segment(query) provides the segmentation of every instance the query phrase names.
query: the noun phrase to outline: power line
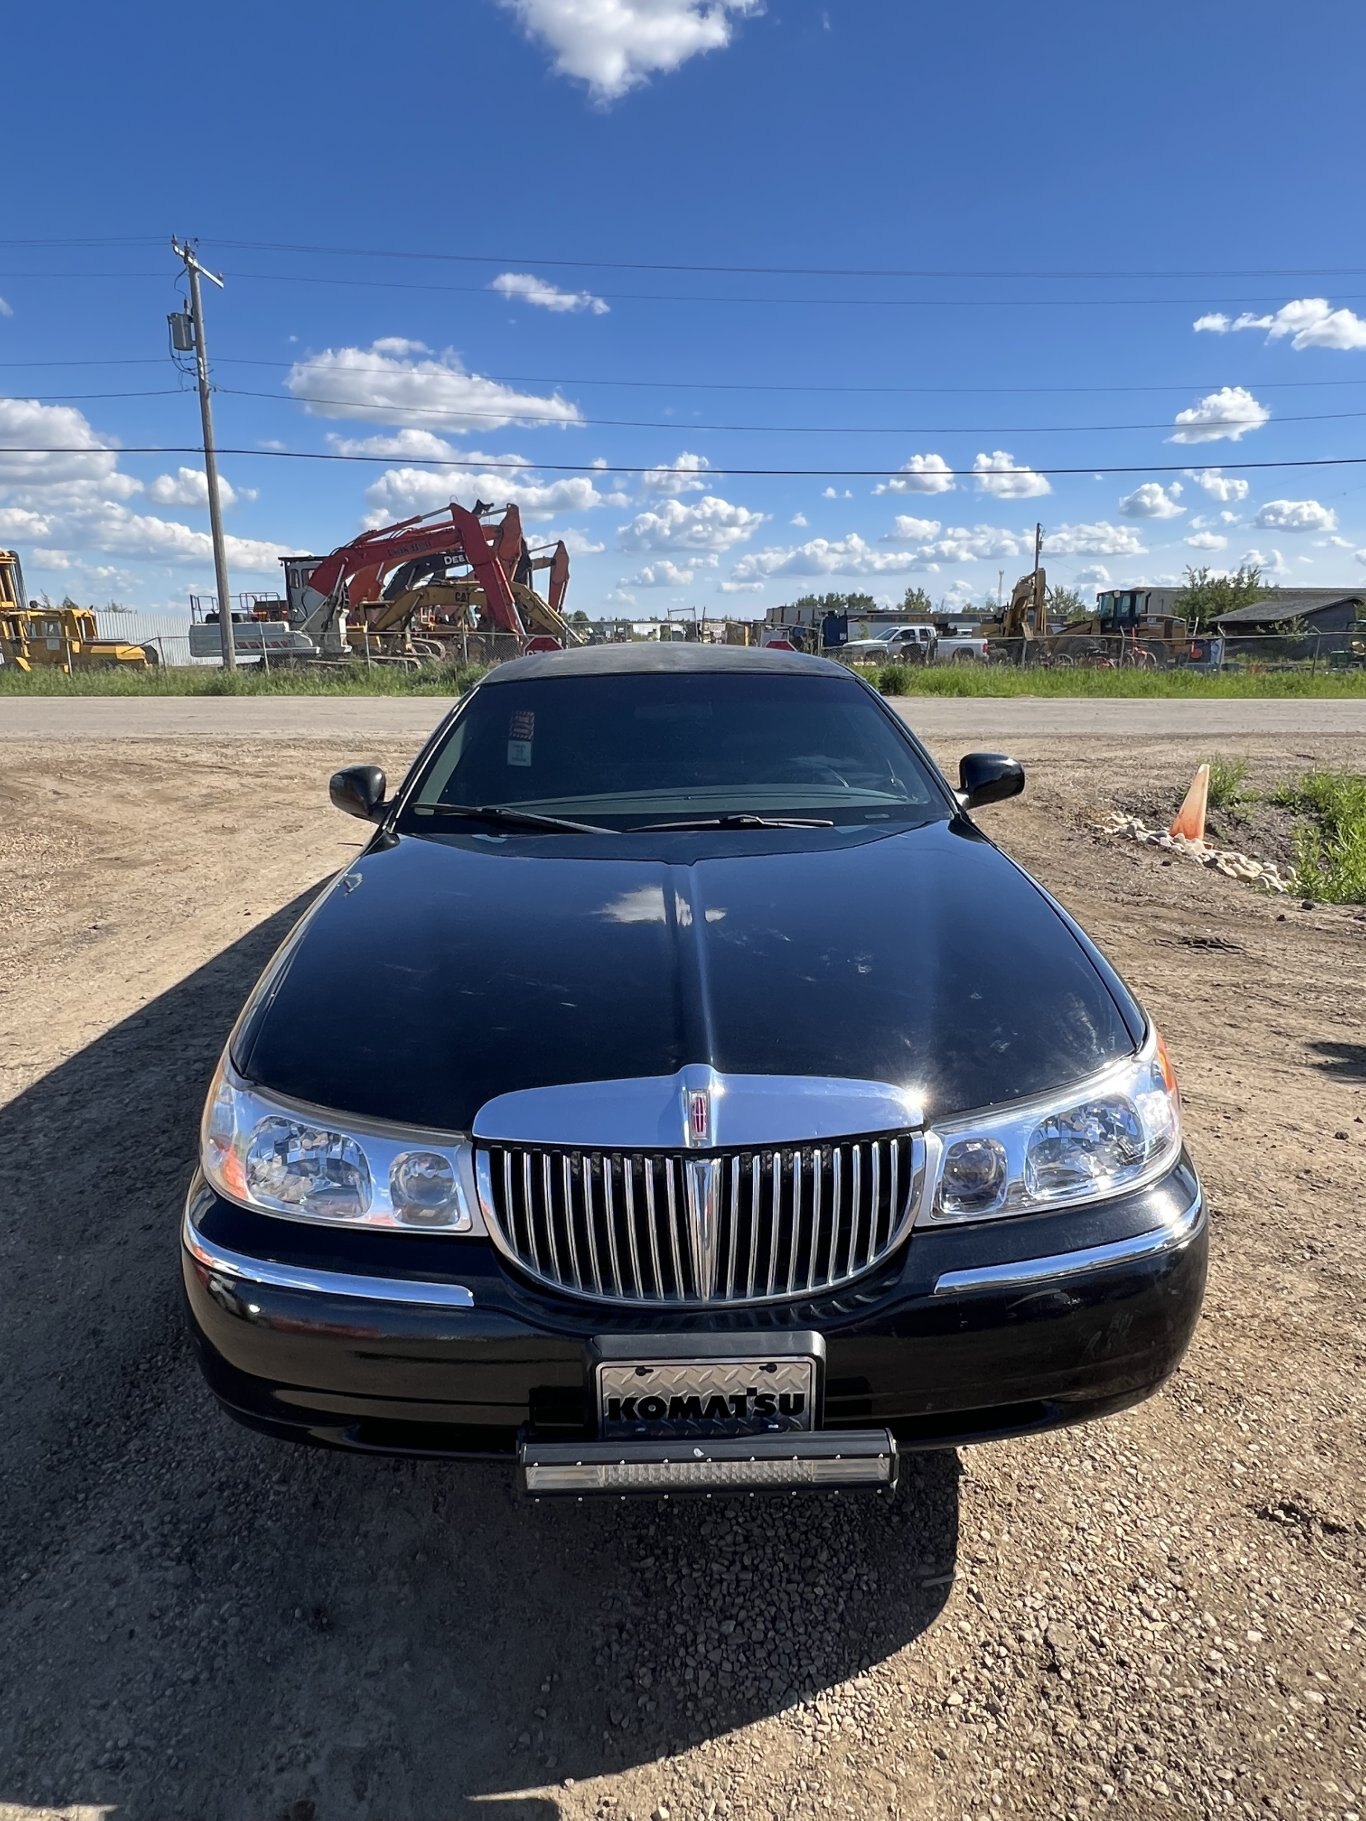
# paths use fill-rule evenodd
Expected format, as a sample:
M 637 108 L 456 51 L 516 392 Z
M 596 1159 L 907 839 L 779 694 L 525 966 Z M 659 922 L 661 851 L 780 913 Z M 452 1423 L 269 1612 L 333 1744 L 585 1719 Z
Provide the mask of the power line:
M 655 380 L 574 376 L 521 375 L 504 373 L 476 375 L 498 384 L 591 387 L 677 391 L 684 390 L 890 396 L 990 396 L 1201 393 L 1238 383 L 1227 379 L 1136 385 L 930 386 L 866 385 L 830 385 L 747 381 Z M 164 356 L 0 362 L 0 371 L 74 367 L 108 367 L 126 365 L 163 365 Z M 320 357 L 305 356 L 286 361 L 249 357 L 215 356 L 215 366 L 238 365 L 280 370 L 317 369 Z M 1366 385 L 1366 377 L 1312 380 L 1254 381 L 1258 391 L 1337 388 Z M 403 369 L 346 367 L 347 376 L 392 377 Z
M 179 396 L 185 388 L 158 388 L 153 389 L 48 395 L 21 394 L 17 395 L 0 395 L 0 403 L 14 402 L 40 404 L 44 405 L 71 402 L 88 402 L 96 400 Z
M 668 429 L 679 432 L 718 433 L 934 436 L 959 434 L 986 437 L 1083 432 L 1099 434 L 1174 428 L 1171 421 L 1118 424 L 1003 426 L 897 426 L 791 425 L 728 423 L 680 423 L 675 420 L 624 420 L 581 417 L 566 419 L 562 414 L 496 411 L 487 412 L 457 407 L 428 407 L 340 399 L 302 393 L 274 393 L 221 386 L 220 393 L 276 402 L 321 405 L 349 411 L 387 412 L 386 422 L 415 415 L 463 420 L 474 419 L 502 425 Z M 1276 424 L 1329 421 L 1366 417 L 1366 411 L 1279 415 Z M 1251 429 L 1259 426 L 1246 417 L 1200 419 L 1199 428 Z
M 213 387 L 219 394 L 283 404 L 323 405 L 352 413 L 363 411 L 386 413 L 386 423 L 416 415 L 508 425 L 590 428 L 640 428 L 707 433 L 939 436 L 966 435 L 989 439 L 1010 436 L 1079 433 L 1111 434 L 1173 428 L 1168 420 L 1118 424 L 853 426 L 832 424 L 680 423 L 676 420 L 618 420 L 518 411 L 511 419 L 506 410 L 484 412 L 465 407 L 428 407 L 332 398 L 304 393 L 277 393 L 231 387 Z M 45 405 L 115 399 L 179 396 L 183 388 L 152 389 L 48 395 L 0 395 L 0 401 Z M 1274 420 L 1278 425 L 1349 420 L 1366 417 L 1366 411 L 1284 414 Z M 1200 419 L 1201 429 L 1258 427 L 1245 417 Z
M 603 292 L 603 301 L 684 304 L 791 306 L 823 308 L 912 309 L 1154 308 L 1207 306 L 1209 294 L 1196 297 L 1132 298 L 843 298 L 690 293 L 680 294 Z M 489 285 L 452 285 L 388 279 L 362 279 L 323 275 L 232 271 L 234 281 L 241 281 L 503 297 Z M 161 271 L 0 272 L 0 280 L 166 280 L 169 276 Z M 1225 305 L 1281 304 L 1282 296 L 1222 298 Z M 1366 301 L 1356 294 L 1339 299 L 1343 303 Z
M 608 474 L 642 475 L 658 472 L 659 464 L 584 464 L 405 456 L 410 465 L 445 469 L 526 473 L 537 471 L 589 476 Z M 710 478 L 896 478 L 897 470 L 886 468 L 795 468 L 718 466 L 706 471 Z M 0 454 L 47 455 L 202 455 L 200 445 L 42 446 L 0 445 Z M 1193 457 L 1183 462 L 1119 464 L 1094 462 L 1070 466 L 1043 466 L 1013 471 L 1047 477 L 1188 473 Z M 390 455 L 219 446 L 217 454 L 254 459 L 283 459 L 336 463 L 391 464 L 396 458 Z M 1366 455 L 1250 461 L 1219 461 L 1222 472 L 1366 466 Z M 985 481 L 1009 477 L 1011 470 L 945 469 L 934 471 L 937 476 Z
M 850 268 L 810 266 L 741 265 L 547 258 L 537 254 L 502 255 L 421 251 L 404 251 L 226 239 L 211 244 L 241 250 L 500 265 L 536 265 L 559 269 L 683 272 L 775 276 L 820 276 L 930 279 L 1067 278 L 1154 278 L 1333 277 L 1366 275 L 1366 268 L 1337 267 L 1121 270 L 1036 269 Z
M 1211 268 L 1013 268 L 991 269 L 947 268 L 891 268 L 763 265 L 551 258 L 538 253 L 501 254 L 364 248 L 241 239 L 215 239 L 212 245 L 239 250 L 505 266 L 534 265 L 557 269 L 606 270 L 780 276 L 862 277 L 928 279 L 1072 278 L 1177 279 L 1288 278 L 1366 276 L 1366 268 L 1328 266 Z M 161 246 L 162 235 L 0 238 L 0 247 L 28 247 Z

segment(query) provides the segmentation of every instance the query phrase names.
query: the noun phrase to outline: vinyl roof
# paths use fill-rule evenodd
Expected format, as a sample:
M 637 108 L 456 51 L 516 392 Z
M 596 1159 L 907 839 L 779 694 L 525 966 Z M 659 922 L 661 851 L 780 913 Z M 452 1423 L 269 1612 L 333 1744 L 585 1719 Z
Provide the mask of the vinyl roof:
M 535 679 L 616 674 L 727 674 L 739 672 L 814 676 L 823 673 L 849 678 L 850 673 L 844 665 L 798 652 L 702 643 L 644 640 L 589 646 L 554 652 L 537 653 L 499 665 L 482 680 L 481 688 Z

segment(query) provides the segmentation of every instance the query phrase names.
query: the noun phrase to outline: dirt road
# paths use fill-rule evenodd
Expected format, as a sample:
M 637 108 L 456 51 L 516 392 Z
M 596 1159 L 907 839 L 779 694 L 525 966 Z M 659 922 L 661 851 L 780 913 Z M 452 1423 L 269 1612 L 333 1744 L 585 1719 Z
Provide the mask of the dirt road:
M 400 744 L 422 740 L 452 703 L 436 697 L 231 697 L 0 698 L 0 740 L 246 738 L 290 741 L 315 737 L 384 740 Z M 892 704 L 925 738 L 1002 740 L 1065 735 L 1120 740 L 1179 737 L 1354 738 L 1366 741 L 1366 699 L 1234 700 L 907 697 Z
M 982 819 L 1088 925 L 1165 1027 L 1184 1081 L 1189 1131 L 1213 1208 L 1214 1262 L 1206 1312 L 1184 1370 L 1169 1392 L 1119 1419 L 1046 1439 L 921 1458 L 895 1506 L 543 1508 L 516 1504 L 504 1472 L 310 1454 L 237 1431 L 208 1406 L 180 1331 L 175 1230 L 204 1084 L 231 1017 L 262 962 L 317 882 L 353 851 L 358 829 L 326 807 L 325 775 L 342 758 L 377 756 L 397 772 L 411 746 L 347 729 L 316 743 L 176 739 L 10 743 L 0 773 L 0 1474 L 0 1816 L 167 1821 L 533 1821 L 776 1816 L 1274 1818 L 1355 1821 L 1366 1812 L 1361 1596 L 1366 1561 L 1362 1301 L 1366 1264 L 1366 919 L 1346 910 L 1300 909 L 1153 851 L 1104 842 L 1083 825 L 1140 781 L 1179 793 L 1203 750 L 1172 742 L 1153 760 L 1126 741 L 1022 744 L 1029 794 Z M 1363 766 L 1362 743 L 1242 740 L 1257 785 L 1312 759 Z

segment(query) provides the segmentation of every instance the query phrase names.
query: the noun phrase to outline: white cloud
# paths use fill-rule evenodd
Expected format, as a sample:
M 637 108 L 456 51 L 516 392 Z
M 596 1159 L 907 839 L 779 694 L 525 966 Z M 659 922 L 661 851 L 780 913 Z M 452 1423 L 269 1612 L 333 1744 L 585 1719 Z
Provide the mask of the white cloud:
M 437 511 L 454 499 L 471 508 L 476 499 L 514 500 L 526 520 L 543 520 L 560 513 L 584 511 L 607 505 L 625 503 L 625 495 L 601 492 L 590 478 L 582 476 L 563 477 L 547 483 L 540 482 L 532 469 L 524 467 L 476 472 L 420 469 L 405 466 L 384 471 L 365 491 L 367 528 L 416 514 Z M 470 460 L 495 459 L 473 455 Z
M 1133 556 L 1146 554 L 1146 547 L 1142 544 L 1139 534 L 1127 526 L 1120 526 L 1104 521 L 1072 525 L 1065 524 L 1049 531 L 1045 541 L 1045 556 L 1093 555 L 1100 556 Z
M 732 580 L 724 580 L 718 583 L 718 592 L 723 594 L 762 593 L 766 583 L 761 581 L 747 582 L 739 582 Z M 1363 560 L 1366 560 L 1366 553 L 1362 553 Z
M 727 551 L 751 537 L 767 516 L 709 494 L 689 506 L 676 499 L 666 500 L 654 509 L 645 511 L 619 529 L 619 548 L 628 551 Z
M 802 512 L 798 512 L 792 516 L 789 522 L 791 526 L 798 528 L 806 528 L 810 522 Z
M 1291 347 L 1298 350 L 1314 347 L 1347 350 L 1366 348 L 1366 319 L 1346 308 L 1334 309 L 1328 300 L 1321 298 L 1304 298 L 1290 301 L 1273 314 L 1261 315 L 1245 312 L 1234 318 L 1218 312 L 1203 316 L 1193 324 L 1194 330 L 1224 333 L 1251 330 L 1265 331 L 1268 341 L 1291 338 Z
M 46 515 L 30 509 L 13 506 L 0 508 L 0 538 L 7 544 L 16 544 L 50 536 L 53 528 L 50 520 Z
M 35 453 L 0 447 L 0 533 L 17 543 L 43 546 L 49 567 L 57 567 L 53 554 L 91 551 L 147 561 L 204 563 L 213 559 L 209 534 L 154 514 L 133 512 L 122 502 L 141 491 L 141 483 L 118 470 L 118 452 L 103 441 L 80 412 L 69 406 L 45 406 L 30 400 L 0 400 L 0 444 L 23 445 Z M 227 537 L 228 561 L 235 571 L 278 576 L 277 559 L 287 548 L 259 540 Z
M 1192 444 L 1225 439 L 1237 442 L 1247 433 L 1260 427 L 1268 421 L 1270 413 L 1248 390 L 1240 386 L 1226 386 L 1205 396 L 1193 407 L 1178 412 L 1174 421 L 1175 429 L 1168 442 Z
M 915 551 L 882 551 L 869 544 L 855 532 L 842 539 L 815 538 L 796 546 L 766 548 L 744 555 L 733 568 L 731 580 L 739 582 L 755 582 L 774 576 L 872 575 L 905 572 L 922 566 L 922 558 Z
M 1182 515 L 1187 510 L 1176 502 L 1182 490 L 1180 481 L 1173 481 L 1168 489 L 1156 481 L 1143 484 L 1119 500 L 1119 510 L 1122 516 L 1129 518 L 1166 519 Z
M 638 605 L 637 598 L 627 591 L 620 589 L 614 589 L 606 592 L 602 598 L 605 605 L 624 606 L 633 609 Z
M 491 281 L 489 288 L 509 298 L 515 298 L 555 313 L 570 313 L 587 312 L 597 315 L 609 314 L 609 306 L 604 299 L 588 291 L 570 292 L 559 288 L 550 282 L 527 273 L 503 272 Z
M 563 541 L 569 555 L 584 557 L 603 553 L 606 548 L 605 542 L 595 541 L 576 529 L 571 527 L 558 534 L 552 531 L 545 534 L 545 542 Z
M 213 552 L 210 534 L 152 515 L 136 513 L 115 502 L 108 502 L 73 517 L 67 528 L 66 541 L 134 558 L 203 563 L 212 562 Z M 292 547 L 229 535 L 224 538 L 230 568 L 278 577 L 278 558 L 292 553 Z
M 822 498 L 832 500 L 841 498 L 848 499 L 853 497 L 852 490 L 845 488 L 842 493 L 832 485 L 828 485 L 822 492 Z
M 918 542 L 933 537 L 940 529 L 940 521 L 898 514 L 894 519 L 892 532 L 883 536 L 879 541 L 884 543 L 909 541 Z
M 1206 531 L 1196 533 L 1186 538 L 1185 542 L 1192 549 L 1211 552 L 1226 549 L 1228 542 L 1227 537 Z
M 1111 574 L 1104 565 L 1096 564 L 1082 569 L 1076 577 L 1077 586 L 1102 588 L 1111 584 Z
M 328 433 L 326 440 L 338 453 L 373 455 L 409 459 L 429 458 L 437 460 L 464 459 L 464 453 L 451 442 L 431 431 L 417 428 L 406 428 L 396 432 L 356 438 L 344 437 L 336 433 Z M 512 459 L 525 466 L 531 465 L 520 458 L 470 455 L 469 459 L 481 460 Z
M 1239 515 L 1233 511 L 1225 509 L 1220 512 L 1219 516 L 1220 522 L 1229 525 L 1238 525 L 1241 521 Z
M 1266 502 L 1258 511 L 1252 522 L 1256 528 L 1293 532 L 1329 532 L 1336 530 L 1337 522 L 1335 512 L 1314 500 L 1293 500 L 1281 499 Z
M 81 412 L 72 406 L 39 404 L 36 400 L 0 399 L 0 449 L 0 495 L 12 496 L 12 503 L 46 511 L 51 505 L 112 497 L 126 498 L 139 491 L 140 482 L 118 471 L 117 450 L 97 434 Z M 41 499 L 27 497 L 31 493 L 41 493 Z
M 609 102 L 647 81 L 651 75 L 671 72 L 698 54 L 725 48 L 730 43 L 735 20 L 760 11 L 762 0 L 500 0 L 517 19 L 528 37 L 541 43 L 551 54 L 556 72 L 585 83 L 596 101 Z
M 732 577 L 746 581 L 763 576 L 873 575 L 938 570 L 941 565 L 1030 556 L 1033 549 L 1033 532 L 978 525 L 944 527 L 940 536 L 921 542 L 916 535 L 908 535 L 899 549 L 883 550 L 853 533 L 841 539 L 814 538 L 798 546 L 769 546 L 740 558 Z M 1137 534 L 1127 527 L 1098 522 L 1086 524 L 1064 524 L 1049 533 L 1046 548 L 1050 555 L 1142 555 L 1146 551 Z M 905 524 L 939 529 L 935 521 L 905 520 Z
M 705 456 L 685 451 L 679 454 L 673 462 L 646 471 L 642 478 L 644 488 L 650 492 L 669 495 L 705 490 L 706 482 L 702 477 L 710 468 L 711 464 Z
M 208 510 L 208 480 L 204 470 L 180 466 L 175 475 L 161 474 L 146 486 L 146 499 L 157 505 L 197 507 Z M 218 478 L 220 504 L 225 511 L 244 500 L 253 500 L 258 496 L 255 489 L 235 488 L 221 473 Z
M 1351 540 L 1336 534 L 1324 540 L 1324 547 L 1331 547 L 1339 549 L 1349 549 L 1353 548 Z
M 354 346 L 326 350 L 295 363 L 284 380 L 287 391 L 304 401 L 309 414 L 330 418 L 379 418 L 395 424 L 428 424 L 440 416 L 451 430 L 492 429 L 511 424 L 573 424 L 581 420 L 579 408 L 556 392 L 546 396 L 523 393 L 466 370 L 454 349 L 436 354 L 422 343 L 399 337 L 385 337 L 365 348 Z
M 623 587 L 675 587 L 692 585 L 699 571 L 715 567 L 718 560 L 715 554 L 693 558 L 685 565 L 681 565 L 668 558 L 660 558 L 644 567 L 636 574 L 623 580 Z
M 1201 471 L 1187 471 L 1188 477 L 1219 503 L 1240 502 L 1247 498 L 1251 485 L 1245 478 L 1224 475 L 1219 468 L 1208 468 Z
M 1244 553 L 1240 560 L 1240 566 L 1245 568 L 1256 567 L 1269 577 L 1284 577 L 1290 574 L 1290 568 L 1279 549 L 1271 549 L 1268 553 L 1255 548 Z
M 0 295 L 0 317 L 9 318 L 13 316 L 14 312 L 12 307 L 4 297 Z
M 1031 469 L 1017 464 L 1010 453 L 998 450 L 990 454 L 979 453 L 974 457 L 973 467 L 979 490 L 1000 498 L 1029 498 L 1051 493 L 1049 480 Z
M 954 481 L 947 463 L 942 456 L 932 453 L 912 455 L 899 472 L 873 489 L 875 495 L 911 492 L 933 494 L 954 490 Z
M 981 525 L 969 527 L 945 526 L 942 537 L 920 545 L 915 554 L 922 563 L 930 564 L 968 562 L 976 560 L 1019 557 L 1032 552 L 1034 534 Z

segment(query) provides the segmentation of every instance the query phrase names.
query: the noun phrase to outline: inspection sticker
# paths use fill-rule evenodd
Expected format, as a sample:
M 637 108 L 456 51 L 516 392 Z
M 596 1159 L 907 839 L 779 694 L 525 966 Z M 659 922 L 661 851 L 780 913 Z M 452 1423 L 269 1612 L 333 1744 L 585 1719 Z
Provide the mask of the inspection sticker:
M 528 740 L 509 740 L 507 746 L 507 762 L 508 766 L 528 767 L 532 766 L 532 742 Z

